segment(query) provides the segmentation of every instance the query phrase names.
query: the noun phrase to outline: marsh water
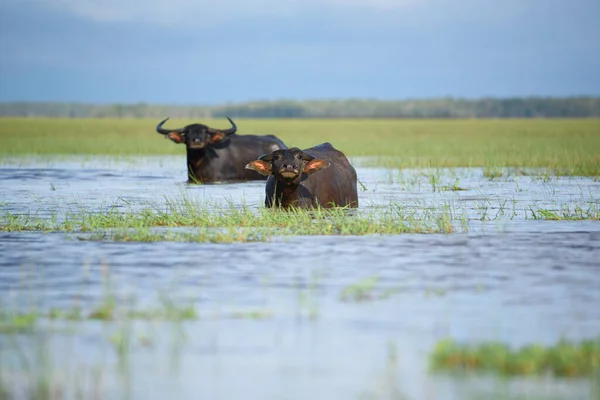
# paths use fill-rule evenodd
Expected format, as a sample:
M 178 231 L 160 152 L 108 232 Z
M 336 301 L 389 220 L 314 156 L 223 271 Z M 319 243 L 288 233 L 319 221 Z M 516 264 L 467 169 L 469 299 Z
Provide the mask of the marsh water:
M 48 321 L 42 325 L 44 347 L 56 372 L 65 382 L 84 381 L 81 385 L 105 398 L 260 399 L 488 399 L 493 398 L 592 399 L 599 395 L 592 379 L 540 377 L 505 378 L 489 374 L 455 374 L 429 371 L 428 357 L 438 341 L 447 338 L 466 343 L 499 340 L 515 347 L 534 343 L 552 345 L 562 338 L 573 340 L 597 337 L 600 333 L 600 222 L 534 219 L 540 210 L 599 208 L 600 182 L 588 178 L 521 175 L 507 171 L 499 178 L 486 177 L 482 169 L 406 170 L 360 167 L 365 161 L 357 158 L 360 211 L 383 209 L 393 203 L 417 215 L 424 210 L 449 210 L 455 218 L 457 233 L 354 236 L 277 236 L 266 242 L 224 244 L 167 242 L 142 243 L 86 240 L 84 233 L 0 232 L 0 298 L 3 306 L 51 308 L 94 307 L 110 290 L 120 304 L 132 304 L 141 309 L 163 304 L 192 304 L 198 312 L 198 320 L 175 322 Z M 187 185 L 182 157 L 106 158 L 66 158 L 50 160 L 11 159 L 0 164 L 0 212 L 29 213 L 44 217 L 70 210 L 138 209 L 184 195 L 206 203 L 227 202 L 256 209 L 262 207 L 264 182 L 211 185 Z M 9 353 L 20 345 L 35 353 L 36 344 L 28 334 L 11 341 L 0 335 L 2 363 L 12 363 Z M 369 280 L 376 282 L 370 295 L 362 298 L 348 297 L 349 289 Z M 129 334 L 129 355 L 119 354 L 114 336 Z M 12 382 L 25 382 L 25 376 L 15 372 Z

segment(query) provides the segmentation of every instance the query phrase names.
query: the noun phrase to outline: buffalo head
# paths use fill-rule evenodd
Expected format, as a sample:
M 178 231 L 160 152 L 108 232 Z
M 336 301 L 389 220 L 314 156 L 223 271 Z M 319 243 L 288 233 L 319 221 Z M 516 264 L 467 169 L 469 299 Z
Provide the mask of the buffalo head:
M 303 173 L 309 175 L 330 166 L 329 162 L 315 157 L 295 147 L 295 148 L 277 150 L 273 153 L 260 156 L 258 159 L 247 164 L 245 168 L 253 170 L 265 176 L 273 175 L 277 181 L 281 182 L 287 185 L 297 185 L 302 178 Z
M 194 124 L 188 125 L 183 128 L 173 129 L 165 129 L 161 126 L 170 118 L 166 118 L 157 125 L 156 131 L 164 135 L 176 143 L 185 143 L 188 149 L 204 149 L 212 145 L 222 142 L 230 135 L 234 134 L 238 130 L 235 124 L 228 116 L 227 118 L 233 127 L 226 129 L 215 129 L 202 124 Z

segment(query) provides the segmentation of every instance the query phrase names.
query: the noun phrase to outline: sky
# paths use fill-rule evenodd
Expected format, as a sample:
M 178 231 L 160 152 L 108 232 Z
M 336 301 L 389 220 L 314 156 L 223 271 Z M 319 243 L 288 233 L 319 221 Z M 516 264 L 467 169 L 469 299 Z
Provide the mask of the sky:
M 445 97 L 478 98 L 487 97 L 600 95 L 600 1 L 592 0 L 177 0 L 0 0 L 0 101 L 60 101 L 94 103 L 216 104 L 257 100 L 372 98 L 386 100 Z

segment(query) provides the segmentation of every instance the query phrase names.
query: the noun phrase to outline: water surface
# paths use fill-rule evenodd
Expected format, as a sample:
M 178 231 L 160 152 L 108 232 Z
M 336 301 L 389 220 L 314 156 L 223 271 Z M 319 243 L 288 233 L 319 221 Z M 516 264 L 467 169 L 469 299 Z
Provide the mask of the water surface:
M 108 398 L 246 398 L 304 399 L 309 398 L 446 399 L 495 398 L 593 399 L 596 394 L 589 379 L 520 378 L 504 379 L 490 375 L 460 376 L 429 372 L 427 358 L 437 341 L 446 338 L 467 342 L 498 340 L 517 346 L 535 343 L 551 345 L 562 338 L 576 340 L 600 335 L 600 223 L 596 221 L 548 221 L 532 219 L 532 210 L 598 206 L 600 183 L 588 178 L 513 176 L 490 180 L 478 169 L 396 171 L 358 167 L 360 211 L 382 210 L 394 203 L 416 213 L 452 209 L 460 233 L 353 237 L 276 237 L 270 242 L 227 244 L 159 242 L 155 243 L 127 243 L 79 240 L 79 233 L 0 232 L 0 301 L 16 308 L 33 304 L 43 309 L 96 306 L 110 289 L 122 304 L 133 304 L 138 308 L 156 308 L 164 297 L 178 304 L 194 304 L 200 319 L 178 323 L 137 321 L 131 328 L 132 348 L 126 371 L 119 367 L 120 356 L 107 337 L 123 330 L 122 323 L 93 321 L 80 323 L 75 333 L 55 333 L 50 349 L 54 361 L 73 376 L 99 365 L 102 372 L 101 390 Z M 70 158 L 34 161 L 5 160 L 0 167 L 0 211 L 47 216 L 79 208 L 100 212 L 110 206 L 134 211 L 184 194 L 202 202 L 227 202 L 256 209 L 262 207 L 264 182 L 194 186 L 186 185 L 182 157 L 129 158 Z M 359 302 L 340 298 L 348 286 L 377 276 L 376 292 L 390 295 Z M 5 360 L 16 345 L 0 335 Z M 442 190 L 455 184 L 465 191 Z

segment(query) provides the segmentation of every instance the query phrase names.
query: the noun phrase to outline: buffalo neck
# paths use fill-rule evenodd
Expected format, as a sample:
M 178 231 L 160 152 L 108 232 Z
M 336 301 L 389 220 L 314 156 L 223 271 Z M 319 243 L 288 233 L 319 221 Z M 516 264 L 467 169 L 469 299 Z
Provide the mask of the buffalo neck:
M 207 159 L 218 158 L 218 155 L 215 149 L 213 147 L 215 146 L 206 147 L 201 149 L 193 149 L 187 148 L 187 156 L 188 164 L 191 165 L 199 164 L 200 161 Z
M 300 182 L 294 182 L 290 184 L 275 179 L 275 191 L 274 195 L 275 199 L 275 204 L 284 207 L 291 205 L 298 200 L 299 196 L 299 190 Z
M 206 178 L 202 172 L 205 168 L 202 168 L 203 163 L 207 162 L 205 149 L 193 149 L 187 148 L 187 165 L 189 181 L 205 180 Z

